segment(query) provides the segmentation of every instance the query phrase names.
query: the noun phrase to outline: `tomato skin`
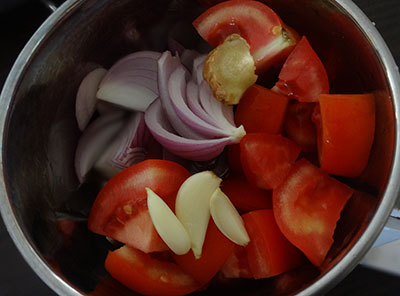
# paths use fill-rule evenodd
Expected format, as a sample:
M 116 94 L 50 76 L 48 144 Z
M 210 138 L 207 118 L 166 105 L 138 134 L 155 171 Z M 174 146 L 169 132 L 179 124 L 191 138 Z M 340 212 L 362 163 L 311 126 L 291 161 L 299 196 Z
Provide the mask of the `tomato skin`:
M 235 244 L 231 241 L 223 234 L 219 230 L 213 221 L 210 220 L 207 231 L 201 257 L 197 260 L 191 251 L 184 255 L 172 255 L 178 265 L 186 272 L 192 276 L 196 281 L 203 285 L 207 284 L 222 267 L 228 257 L 232 252 Z
M 305 261 L 304 255 L 286 239 L 278 227 L 275 221 L 274 215 L 272 210 L 258 210 L 242 215 L 245 226 L 250 238 L 250 242 L 245 248 L 251 272 L 255 279 L 266 278 L 280 274 L 299 266 Z
M 238 126 L 243 125 L 247 133 L 265 132 L 266 133 L 277 134 L 281 132 L 284 118 L 288 101 L 287 97 L 273 92 L 266 88 L 256 84 L 253 84 L 245 93 L 240 100 L 235 113 L 235 122 Z
M 297 143 L 301 148 L 303 152 L 313 152 L 317 151 L 317 133 L 316 128 L 314 124 L 311 119 L 315 105 L 315 103 L 306 103 L 295 101 L 289 103 L 283 127 L 283 135 Z
M 255 210 L 266 209 L 272 209 L 272 191 L 268 190 L 263 190 L 258 188 L 251 185 L 245 180 L 241 177 L 233 176 L 223 181 L 221 185 L 221 189 L 229 198 L 232 203 L 238 211 L 243 213 Z
M 279 80 L 272 90 L 303 102 L 318 102 L 320 94 L 329 94 L 329 80 L 325 69 L 321 61 L 310 45 L 306 37 L 303 36 L 301 40 L 290 54 L 285 62 L 279 75 Z
M 360 95 L 321 95 L 319 107 L 314 110 L 313 119 L 317 126 L 318 134 L 318 148 L 321 168 L 330 173 L 336 175 L 351 177 L 356 177 L 360 175 L 366 167 L 368 162 L 370 152 L 374 138 L 375 128 L 375 109 L 374 96 L 371 94 L 364 94 Z
M 150 188 L 157 194 L 162 197 L 172 210 L 174 209 L 176 194 L 180 186 L 190 175 L 186 169 L 178 164 L 171 161 L 151 159 L 152 160 L 146 160 L 126 169 L 109 180 L 99 193 L 92 207 L 89 218 L 88 227 L 93 232 L 107 236 L 121 242 L 140 249 L 145 252 L 150 252 L 167 250 L 168 248 L 158 235 L 152 223 L 147 207 L 147 194 L 145 190 L 146 187 Z
M 247 179 L 250 184 L 262 189 L 272 189 L 276 187 L 284 180 L 292 165 L 296 160 L 301 150 L 301 149 L 297 144 L 290 140 L 279 135 L 275 135 L 263 133 L 247 133 L 242 139 L 240 143 L 240 154 L 242 166 Z
M 211 46 L 215 47 L 220 44 L 230 35 L 236 33 L 241 35 L 248 43 L 250 47 L 250 52 L 254 59 L 258 73 L 264 70 L 270 65 L 281 62 L 290 52 L 294 47 L 297 41 L 297 34 L 292 29 L 285 26 L 277 14 L 266 5 L 258 1 L 240 0 L 235 0 L 219 3 L 209 8 L 196 19 L 193 24 L 197 31 Z
M 289 241 L 303 252 L 314 265 L 320 266 L 324 260 L 327 253 L 333 242 L 333 235 L 335 230 L 336 224 L 340 217 L 341 212 L 354 191 L 353 189 L 331 177 L 325 172 L 313 165 L 305 159 L 301 159 L 295 163 L 284 182 L 279 185 L 273 192 L 273 209 L 277 224 L 282 232 Z
M 174 263 L 161 261 L 154 259 L 149 255 L 133 248 L 124 246 L 119 249 L 108 253 L 105 263 L 105 267 L 111 276 L 127 287 L 135 291 L 145 295 L 184 295 L 197 290 L 200 286 L 192 277 L 184 272 Z

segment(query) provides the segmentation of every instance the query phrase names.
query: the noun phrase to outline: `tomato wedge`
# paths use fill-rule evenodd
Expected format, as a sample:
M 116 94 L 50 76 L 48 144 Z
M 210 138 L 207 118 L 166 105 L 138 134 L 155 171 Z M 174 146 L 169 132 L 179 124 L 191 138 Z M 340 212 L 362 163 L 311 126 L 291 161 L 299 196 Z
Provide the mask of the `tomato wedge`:
M 258 1 L 240 0 L 222 2 L 208 9 L 195 20 L 193 24 L 197 31 L 208 43 L 214 47 L 220 44 L 230 35 L 236 33 L 246 40 L 250 46 L 250 51 L 255 61 L 256 67 L 258 72 L 279 61 L 288 55 L 295 45 L 297 41 L 297 34 L 291 29 L 286 28 L 277 14 L 266 5 Z
M 232 176 L 222 182 L 221 186 L 221 190 L 227 195 L 235 207 L 239 212 L 243 213 L 255 210 L 266 209 L 272 209 L 272 191 L 268 190 L 263 190 L 251 185 L 242 177 Z
M 312 120 L 312 116 L 315 105 L 315 103 L 306 103 L 295 101 L 291 101 L 288 106 L 286 115 L 285 120 L 283 126 L 283 135 L 297 143 L 301 148 L 303 152 L 312 152 L 317 151 L 317 135 L 316 128 Z
M 288 57 L 281 70 L 278 81 L 272 90 L 303 102 L 318 102 L 320 94 L 329 94 L 329 80 L 325 69 L 321 61 L 310 45 L 306 37 L 303 37 Z
M 105 263 L 105 268 L 111 275 L 115 279 L 132 290 L 145 295 L 184 295 L 196 291 L 200 286 L 192 277 L 180 269 L 175 263 L 160 261 L 151 257 L 150 255 L 130 247 L 124 246 L 119 249 L 108 253 Z
M 251 133 L 262 132 L 266 133 L 277 134 L 281 132 L 284 118 L 288 101 L 288 97 L 278 94 L 277 94 L 266 88 L 256 84 L 255 84 L 248 89 L 240 100 L 235 113 L 235 122 L 238 126 L 243 125 L 247 133 Z
M 292 165 L 296 160 L 301 150 L 301 149 L 297 144 L 290 140 L 279 135 L 275 135 L 263 133 L 251 133 L 244 136 L 240 143 L 240 154 L 242 166 L 247 179 L 250 184 L 262 189 L 271 189 L 276 187 L 284 180 Z
M 365 94 L 355 95 L 320 95 L 320 107 L 315 110 L 312 120 L 316 123 L 318 132 L 318 149 L 321 168 L 330 173 L 336 175 L 351 177 L 356 177 L 360 175 L 367 165 L 372 144 L 374 139 L 375 127 L 375 109 L 374 96 L 371 94 Z
M 172 255 L 177 263 L 183 270 L 189 274 L 198 282 L 203 285 L 208 283 L 221 268 L 228 257 L 232 252 L 235 244 L 222 234 L 212 220 L 210 220 L 207 231 L 201 257 L 198 259 L 195 258 L 192 252 L 190 252 L 184 255 Z
M 325 172 L 313 165 L 304 158 L 295 163 L 295 164 L 284 182 L 279 185 L 273 192 L 273 209 L 277 224 L 282 232 L 288 240 L 303 252 L 314 265 L 320 266 L 333 242 L 333 236 L 337 221 L 339 220 L 341 212 L 354 191 L 353 189 L 331 177 Z
M 275 221 L 274 215 L 272 210 L 258 210 L 242 215 L 245 226 L 250 238 L 250 242 L 246 247 L 246 252 L 252 276 L 256 279 L 271 277 L 282 273 L 292 269 L 304 263 L 305 259 L 303 254 L 287 240 L 278 227 Z
M 150 188 L 157 194 L 162 197 L 172 210 L 174 209 L 176 194 L 180 186 L 190 175 L 186 169 L 178 164 L 171 161 L 151 159 L 152 160 L 146 160 L 126 169 L 109 180 L 99 193 L 92 207 L 89 218 L 88 227 L 93 232 L 110 237 L 118 241 L 139 249 L 145 252 L 151 252 L 167 250 L 168 248 L 159 236 L 154 227 L 147 208 L 147 194 L 145 190 L 146 187 Z

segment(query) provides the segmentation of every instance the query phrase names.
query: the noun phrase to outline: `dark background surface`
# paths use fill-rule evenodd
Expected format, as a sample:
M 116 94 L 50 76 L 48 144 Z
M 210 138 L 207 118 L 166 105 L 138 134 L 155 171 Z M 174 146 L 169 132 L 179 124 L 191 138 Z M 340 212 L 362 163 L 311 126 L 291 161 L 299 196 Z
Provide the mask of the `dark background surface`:
M 50 13 L 40 2 L 32 0 L 5 13 L 0 11 L 0 34 L 1 38 L 0 49 L 0 88 L 2 88 L 7 75 L 18 54 L 30 37 Z M 35 274 L 25 262 L 11 240 L 3 223 L 0 218 L 0 295 L 17 295 L 21 296 L 34 295 L 50 296 L 55 295 Z M 359 266 L 343 281 L 327 294 L 331 296 L 342 295 L 400 295 L 400 278 L 364 268 Z M 362 9 L 376 26 L 386 41 L 397 63 L 400 64 L 400 0 L 355 0 L 354 2 Z

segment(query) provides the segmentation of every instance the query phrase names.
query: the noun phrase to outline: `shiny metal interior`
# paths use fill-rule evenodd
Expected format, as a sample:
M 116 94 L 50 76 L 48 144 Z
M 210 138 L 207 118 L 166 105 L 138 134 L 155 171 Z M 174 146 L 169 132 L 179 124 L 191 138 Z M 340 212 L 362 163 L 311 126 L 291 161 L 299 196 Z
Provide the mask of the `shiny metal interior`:
M 79 188 L 73 167 L 74 151 L 80 134 L 74 116 L 74 99 L 79 84 L 86 73 L 98 65 L 108 67 L 117 59 L 128 53 L 142 49 L 165 51 L 168 36 L 174 37 L 186 47 L 202 50 L 207 47 L 191 26 L 191 21 L 204 9 L 201 5 L 213 1 L 119 0 L 69 0 L 52 15 L 30 40 L 13 67 L 1 95 L 0 126 L 2 148 L 1 179 L 1 211 L 12 238 L 29 264 L 46 283 L 60 295 L 87 295 L 95 289 L 114 295 L 134 295 L 107 277 L 103 264 L 109 244 L 105 239 L 86 230 L 86 218 L 97 189 L 89 184 Z M 377 132 L 370 163 L 365 173 L 351 184 L 374 194 L 381 202 L 362 237 L 352 240 L 325 271 L 305 285 L 298 293 L 302 295 L 320 294 L 330 288 L 352 270 L 371 245 L 384 225 L 399 192 L 398 125 L 399 76 L 394 61 L 382 39 L 371 23 L 351 1 L 289 0 L 269 0 L 264 1 L 279 14 L 285 22 L 307 36 L 326 66 L 334 93 L 356 93 L 373 92 L 376 96 L 377 118 Z M 246 290 L 235 287 L 235 295 L 265 295 L 274 281 L 245 282 Z M 72 237 L 66 238 L 61 235 L 57 221 L 65 219 L 73 219 L 77 228 Z M 215 291 L 197 293 L 212 295 Z

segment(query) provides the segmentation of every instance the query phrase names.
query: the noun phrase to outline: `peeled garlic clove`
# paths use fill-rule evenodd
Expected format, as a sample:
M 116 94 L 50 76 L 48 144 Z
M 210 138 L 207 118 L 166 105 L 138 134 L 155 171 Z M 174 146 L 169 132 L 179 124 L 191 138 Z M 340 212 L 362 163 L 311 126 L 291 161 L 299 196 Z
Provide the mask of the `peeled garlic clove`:
M 222 192 L 220 188 L 217 188 L 213 194 L 210 200 L 210 209 L 211 215 L 215 223 L 219 229 L 225 236 L 238 245 L 245 246 L 249 243 L 250 239 L 244 225 L 244 223 L 240 215 L 227 196 Z
M 210 216 L 210 199 L 213 193 L 219 186 L 222 180 L 215 175 L 212 171 L 204 171 L 193 175 L 186 180 L 181 186 L 177 194 L 175 209 L 176 215 L 187 231 L 191 240 L 191 247 L 196 258 L 200 258 Z
M 164 201 L 155 193 L 150 189 L 146 187 L 147 197 L 147 203 L 149 212 L 154 226 L 158 233 L 162 239 L 173 252 L 178 255 L 182 255 L 187 253 L 190 249 L 191 245 L 191 241 L 189 236 L 187 232 L 182 224 L 177 218 L 172 211 Z

